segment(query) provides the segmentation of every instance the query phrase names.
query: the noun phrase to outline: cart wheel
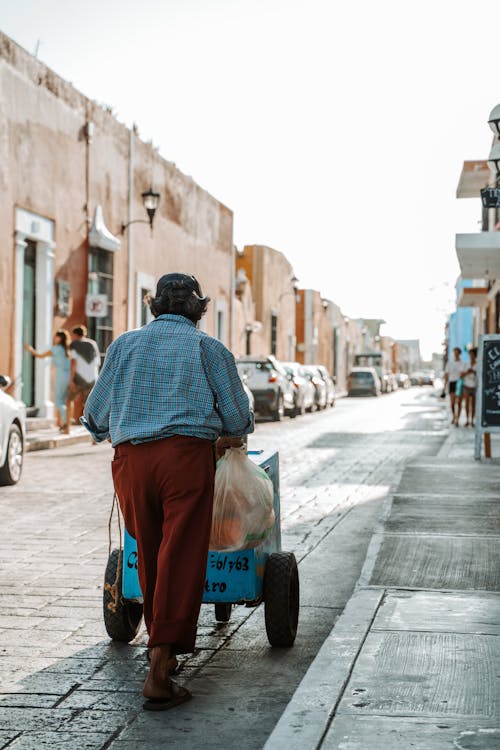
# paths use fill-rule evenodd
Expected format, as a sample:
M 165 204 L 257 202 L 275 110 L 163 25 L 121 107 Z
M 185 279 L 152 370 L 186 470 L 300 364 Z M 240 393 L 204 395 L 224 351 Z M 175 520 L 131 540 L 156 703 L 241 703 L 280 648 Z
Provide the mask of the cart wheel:
M 105 628 L 111 639 L 116 641 L 129 642 L 134 639 L 138 632 L 142 617 L 143 608 L 141 603 L 124 600 L 122 594 L 122 561 L 123 551 L 114 548 L 109 557 L 105 573 L 103 599 L 103 612 Z M 116 584 L 118 592 L 116 607 L 114 597 L 108 586 L 112 587 Z M 117 572 L 118 562 L 120 562 L 120 572 L 117 579 Z
M 232 603 L 220 603 L 215 605 L 215 618 L 217 622 L 228 622 L 230 619 L 232 607 Z
M 265 566 L 264 587 L 265 622 L 268 639 L 272 646 L 283 647 L 289 647 L 293 645 L 296 636 L 299 610 L 299 581 L 297 563 L 293 553 L 279 552 L 270 555 Z

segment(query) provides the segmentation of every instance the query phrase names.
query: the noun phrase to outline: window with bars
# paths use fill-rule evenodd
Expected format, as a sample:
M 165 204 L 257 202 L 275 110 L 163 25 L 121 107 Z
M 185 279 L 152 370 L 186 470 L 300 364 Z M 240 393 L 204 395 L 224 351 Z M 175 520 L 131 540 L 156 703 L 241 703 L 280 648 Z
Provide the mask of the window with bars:
M 89 294 L 105 294 L 107 298 L 107 316 L 100 318 L 89 318 L 88 323 L 89 336 L 96 341 L 101 355 L 101 364 L 104 359 L 106 351 L 113 339 L 113 253 L 96 247 L 90 247 L 89 252 Z

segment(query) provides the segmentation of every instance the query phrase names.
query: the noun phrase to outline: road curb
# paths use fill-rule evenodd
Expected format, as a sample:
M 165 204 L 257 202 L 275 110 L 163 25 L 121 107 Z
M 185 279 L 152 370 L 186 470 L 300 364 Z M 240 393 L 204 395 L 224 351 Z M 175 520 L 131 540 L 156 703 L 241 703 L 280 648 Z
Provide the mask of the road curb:
M 81 443 L 89 443 L 91 440 L 89 433 L 86 431 L 72 435 L 61 434 L 41 435 L 28 435 L 26 442 L 26 452 L 31 452 L 49 449 L 59 448 Z
M 382 601 L 385 591 L 381 589 L 367 589 L 360 589 L 353 594 L 330 634 L 324 642 L 264 746 L 264 750 L 311 750 L 319 746 L 329 727 L 349 679 L 356 660 Z

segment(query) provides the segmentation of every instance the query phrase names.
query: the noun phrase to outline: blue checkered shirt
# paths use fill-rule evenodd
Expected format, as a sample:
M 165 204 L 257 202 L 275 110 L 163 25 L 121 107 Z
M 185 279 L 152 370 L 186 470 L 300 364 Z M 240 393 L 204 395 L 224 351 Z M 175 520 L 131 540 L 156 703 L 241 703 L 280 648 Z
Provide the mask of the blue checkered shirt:
M 221 436 L 242 436 L 254 431 L 254 419 L 232 355 L 222 343 L 196 328 L 192 322 L 180 315 L 162 314 L 142 328 L 122 334 L 108 348 L 105 361 L 95 385 L 87 400 L 81 421 L 98 443 L 109 438 L 114 446 L 124 442 L 140 443 L 164 438 L 174 435 L 185 435 L 214 440 Z

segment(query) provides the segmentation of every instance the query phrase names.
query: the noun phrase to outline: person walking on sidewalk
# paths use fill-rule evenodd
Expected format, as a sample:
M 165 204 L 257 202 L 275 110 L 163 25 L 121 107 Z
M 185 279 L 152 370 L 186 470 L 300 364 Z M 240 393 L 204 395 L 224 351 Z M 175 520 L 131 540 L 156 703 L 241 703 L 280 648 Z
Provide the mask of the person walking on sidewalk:
M 95 383 L 99 372 L 100 354 L 97 344 L 94 340 L 87 337 L 87 329 L 83 324 L 73 328 L 71 332 L 73 341 L 70 346 L 71 368 L 67 407 L 68 418 L 67 423 L 67 433 L 69 433 L 73 414 L 73 404 L 78 395 L 81 395 L 82 405 L 84 407 L 89 394 Z
M 453 348 L 453 359 L 448 361 L 445 370 L 445 385 L 447 384 L 450 397 L 450 404 L 452 415 L 452 424 L 458 427 L 461 410 L 461 404 L 462 400 L 461 395 L 457 395 L 457 388 L 463 371 L 465 367 L 465 363 L 461 358 L 461 350 L 458 346 Z
M 474 427 L 475 413 L 475 407 L 477 380 L 477 348 L 473 348 L 469 351 L 470 363 L 461 374 L 463 381 L 463 399 L 465 400 L 466 418 L 466 426 Z
M 154 319 L 144 327 L 123 334 L 110 345 L 102 370 L 86 404 L 82 421 L 96 441 L 110 439 L 115 450 L 112 466 L 113 481 L 128 532 L 137 539 L 139 580 L 143 596 L 145 621 L 149 637 L 150 669 L 144 684 L 145 710 L 164 710 L 189 699 L 189 692 L 172 681 L 169 676 L 177 664 L 175 654 L 193 652 L 204 586 L 212 513 L 215 468 L 214 443 L 221 447 L 244 444 L 244 437 L 254 429 L 254 419 L 232 355 L 221 342 L 198 329 L 196 325 L 206 311 L 209 301 L 194 276 L 170 272 L 159 279 L 155 296 L 149 302 Z
M 48 350 L 43 352 L 37 352 L 30 344 L 25 344 L 25 349 L 37 358 L 42 358 L 51 357 L 55 370 L 54 399 L 57 412 L 57 424 L 61 431 L 65 432 L 67 428 L 67 409 L 66 405 L 70 375 L 70 335 L 68 331 L 61 329 L 54 334 L 52 347 Z

